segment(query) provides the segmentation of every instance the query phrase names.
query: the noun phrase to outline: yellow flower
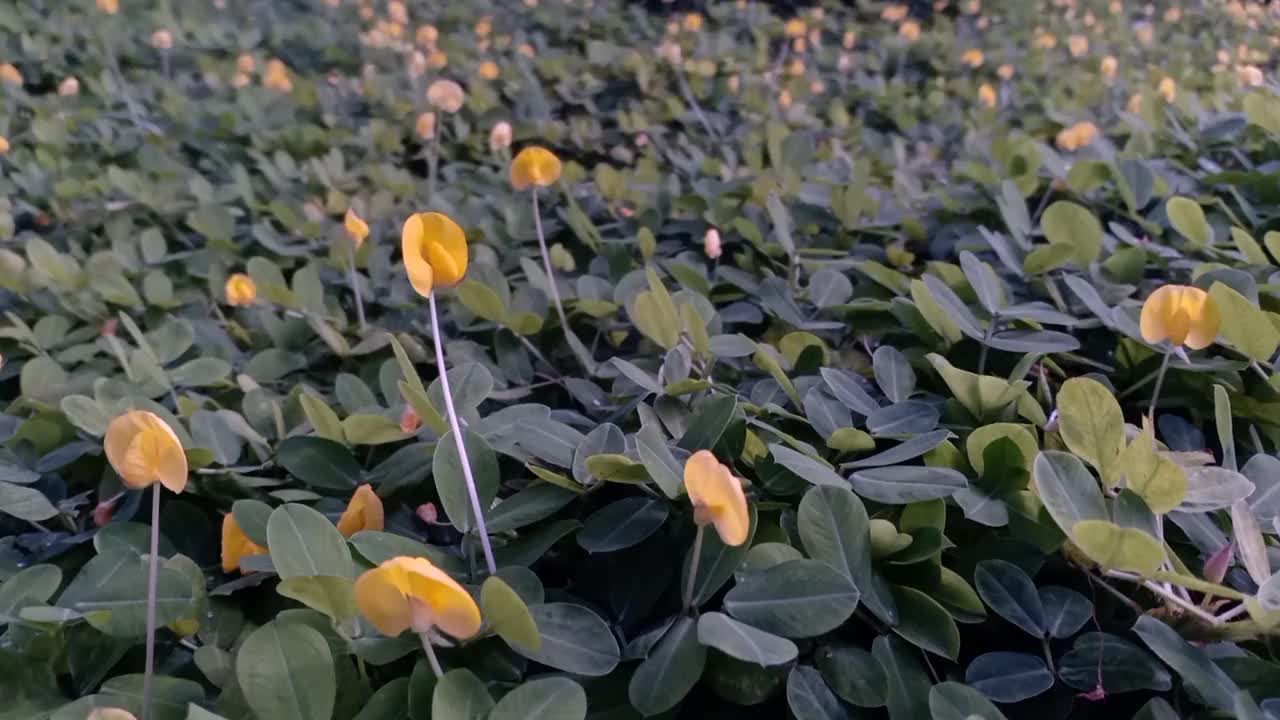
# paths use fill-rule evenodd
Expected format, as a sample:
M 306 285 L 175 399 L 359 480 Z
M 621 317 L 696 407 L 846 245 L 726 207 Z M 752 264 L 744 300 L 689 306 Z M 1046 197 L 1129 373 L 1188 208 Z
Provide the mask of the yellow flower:
M 1265 80 L 1263 72 L 1258 66 L 1250 64 L 1237 66 L 1236 71 L 1237 81 L 1242 85 L 1248 87 L 1257 87 L 1262 85 Z
M 448 63 L 448 57 L 445 52 L 438 50 L 433 50 L 428 57 L 428 63 L 431 68 L 436 69 L 444 68 Z
M 408 11 L 405 3 L 400 0 L 392 0 L 388 5 L 388 17 L 394 22 L 401 25 L 406 25 L 409 21 Z
M 431 105 L 447 113 L 452 114 L 460 111 L 465 99 L 465 93 L 459 84 L 451 80 L 442 80 L 434 81 L 427 89 L 427 99 Z
M 506 121 L 500 121 L 493 126 L 489 135 L 489 147 L 492 152 L 496 153 L 509 147 L 512 141 L 513 131 L 511 124 Z
M 402 231 L 402 252 L 408 277 L 414 290 L 426 298 L 436 286 L 451 287 L 461 282 L 467 270 L 468 252 L 465 235 L 461 227 L 446 215 L 434 212 L 412 214 L 405 222 Z
M 805 37 L 797 37 L 792 39 L 792 48 L 793 52 L 802 54 L 807 51 L 807 41 Z
M 238 72 L 247 74 L 253 72 L 256 68 L 256 59 L 248 53 L 239 55 L 236 62 L 236 68 Z
M 8 85 L 19 86 L 23 85 L 24 81 L 22 74 L 13 64 L 6 63 L 0 66 L 0 82 Z
M 355 601 L 361 612 L 379 632 L 388 637 L 396 637 L 408 628 L 421 635 L 436 627 L 456 639 L 466 639 L 475 635 L 481 628 L 481 615 L 476 603 L 463 587 L 425 558 L 395 557 L 364 573 L 357 580 L 354 587 Z
M 1043 49 L 1052 49 L 1056 47 L 1057 42 L 1056 38 L 1053 34 L 1041 31 L 1038 31 L 1035 37 L 1034 42 L 1035 47 Z
M 486 80 L 493 80 L 499 77 L 500 69 L 497 63 L 491 60 L 486 60 L 480 64 L 478 71 L 479 75 Z
M 356 489 L 346 509 L 340 517 L 337 523 L 337 528 L 343 536 L 350 537 L 358 532 L 367 530 L 380 531 L 384 530 L 384 510 L 382 502 L 370 485 L 365 484 Z
M 1110 55 L 1103 58 L 1100 64 L 1100 72 L 1104 79 L 1109 82 L 1114 79 L 1118 69 L 1118 62 L 1115 57 Z
M 439 38 L 439 30 L 433 25 L 428 24 L 420 26 L 415 33 L 415 38 L 418 44 L 427 47 L 434 47 Z
M 349 207 L 344 217 L 344 227 L 350 239 L 357 249 L 362 246 L 369 234 L 369 225 L 355 213 L 354 209 Z
M 521 191 L 534 186 L 543 187 L 549 186 L 557 182 L 561 176 L 562 166 L 561 161 L 551 151 L 539 146 L 529 146 L 520 151 L 513 160 L 510 172 L 511 181 L 514 189 Z
M 263 86 L 269 89 L 284 93 L 290 93 L 293 87 L 288 69 L 284 62 L 278 59 L 270 59 L 265 66 L 263 76 Z
M 153 32 L 150 39 L 153 48 L 160 50 L 168 50 L 172 48 L 173 44 L 173 37 L 171 31 L 164 29 L 160 29 Z
M 422 139 L 431 139 L 435 133 L 436 117 L 434 112 L 424 112 L 419 115 L 415 123 L 415 133 Z
M 11 147 L 9 140 L 5 136 L 0 136 L 0 155 L 6 154 L 10 151 Z
M 732 475 L 728 467 L 720 463 L 709 450 L 699 450 L 688 459 L 683 472 L 685 488 L 693 506 L 695 523 L 700 527 L 713 524 L 722 541 L 728 546 L 739 546 L 745 542 L 749 533 L 750 518 L 746 499 L 740 481 Z
M 1166 9 L 1164 16 L 1165 21 L 1172 24 L 1176 24 L 1181 20 L 1182 12 L 1180 8 L 1176 6 Z
M 785 23 L 784 28 L 785 35 L 790 38 L 797 38 L 804 37 L 807 32 L 807 25 L 801 18 L 792 18 Z
M 788 89 L 783 89 L 778 95 L 778 104 L 783 110 L 787 109 L 792 105 L 793 101 L 792 95 Z
M 1006 63 L 998 66 L 997 73 L 998 77 L 1003 80 L 1009 80 L 1015 75 L 1015 68 L 1012 64 Z
M 1196 287 L 1177 285 L 1165 285 L 1153 292 L 1142 305 L 1140 320 L 1142 338 L 1152 345 L 1167 340 L 1176 346 L 1184 345 L 1193 350 L 1203 349 L 1213 343 L 1218 333 L 1221 322 L 1221 317 L 1212 298 L 1204 291 Z
M 851 49 L 855 46 L 857 37 L 855 31 L 851 30 L 846 30 L 843 35 L 841 44 L 843 48 L 847 50 Z
M 1176 85 L 1172 78 L 1165 76 L 1160 82 L 1157 89 L 1159 93 L 1167 103 L 1174 103 L 1177 94 Z
M 683 19 L 683 26 L 684 30 L 695 33 L 700 31 L 703 25 L 703 18 L 701 14 L 696 12 L 690 12 L 685 15 Z
M 268 549 L 258 545 L 248 538 L 236 521 L 232 512 L 224 515 L 221 533 L 221 566 L 224 573 L 230 573 L 240 569 L 242 574 L 246 572 L 241 567 L 241 561 L 243 557 L 268 554 Z
M 518 46 L 517 51 L 520 55 L 530 58 L 536 57 L 536 51 L 532 44 L 525 42 L 527 43 L 522 43 Z
M 972 68 L 977 68 L 982 66 L 984 62 L 984 54 L 980 49 L 972 48 L 965 51 L 961 58 L 962 64 Z
M 1096 125 L 1088 121 L 1082 121 L 1062 130 L 1056 135 L 1056 143 L 1061 150 L 1073 151 L 1091 144 L 1098 132 Z
M 978 97 L 980 104 L 988 108 L 995 107 L 997 100 L 997 95 L 995 89 L 989 83 L 985 83 L 980 86 L 978 93 Z
M 487 37 L 492 31 L 492 16 L 484 16 L 474 25 L 474 32 L 481 37 Z
M 235 273 L 228 277 L 225 284 L 225 292 L 227 304 L 235 306 L 249 305 L 256 301 L 257 295 L 256 285 L 251 277 L 243 273 Z
M 1127 100 L 1126 109 L 1129 113 L 1137 114 L 1141 111 L 1143 103 L 1143 96 L 1139 93 L 1135 93 Z
M 806 67 L 804 61 L 799 58 L 794 58 L 789 64 L 787 70 L 787 74 L 793 77 L 797 77 L 804 74 Z
M 119 12 L 119 4 L 118 0 L 96 0 L 96 6 L 100 11 L 113 16 Z
M 108 708 L 105 707 L 93 709 L 85 720 L 136 720 L 136 716 L 126 710 L 118 708 Z
M 901 4 L 886 6 L 881 13 L 881 19 L 891 22 L 898 22 L 904 20 L 908 16 L 909 10 L 908 6 Z
M 1070 54 L 1074 57 L 1080 57 L 1086 54 L 1089 48 L 1089 42 L 1087 37 L 1082 35 L 1071 35 L 1068 39 L 1068 46 Z
M 899 35 L 903 38 L 911 42 L 915 41 L 919 38 L 921 29 L 919 24 L 914 20 L 908 20 L 901 25 L 899 29 Z
M 73 76 L 69 76 L 58 84 L 58 95 L 65 97 L 75 96 L 79 94 L 80 90 L 80 84 L 77 78 Z
M 236 72 L 233 77 L 231 83 L 232 87 L 237 88 L 243 88 L 250 84 L 252 78 L 246 73 L 240 72 Z
M 135 489 L 143 489 L 157 482 L 176 493 L 181 493 L 187 484 L 188 464 L 180 440 L 167 423 L 155 414 L 141 410 L 132 410 L 117 416 L 109 423 L 104 440 L 104 447 L 109 462 L 128 487 Z

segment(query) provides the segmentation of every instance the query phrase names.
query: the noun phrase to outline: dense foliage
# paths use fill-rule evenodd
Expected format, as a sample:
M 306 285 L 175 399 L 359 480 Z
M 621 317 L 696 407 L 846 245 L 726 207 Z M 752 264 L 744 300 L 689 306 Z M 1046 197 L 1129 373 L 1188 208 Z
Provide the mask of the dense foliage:
M 1258 4 L 1116 0 L 941 0 L 926 18 L 901 5 L 831 3 L 783 17 L 756 0 L 710 5 L 697 14 L 622 0 L 315 0 L 25 0 L 0 11 L 0 533 L 0 718 L 84 719 L 94 708 L 117 708 L 163 720 L 550 719 L 729 716 L 844 718 L 1280 717 L 1280 382 L 1274 362 L 1280 338 L 1280 102 L 1268 62 L 1280 37 L 1280 17 Z M 155 587 L 155 678 L 145 681 L 148 587 Z

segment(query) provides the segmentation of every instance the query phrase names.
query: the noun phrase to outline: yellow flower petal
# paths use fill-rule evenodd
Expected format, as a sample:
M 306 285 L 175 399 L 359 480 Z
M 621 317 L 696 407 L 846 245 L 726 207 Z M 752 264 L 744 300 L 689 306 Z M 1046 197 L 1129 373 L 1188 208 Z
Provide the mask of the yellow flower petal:
M 258 545 L 247 537 L 236 521 L 232 513 L 226 513 L 223 520 L 221 536 L 221 564 L 223 572 L 230 573 L 238 569 L 244 572 L 240 565 L 242 558 L 248 556 L 268 554 L 268 549 Z
M 358 532 L 367 530 L 382 531 L 385 526 L 384 508 L 380 499 L 369 484 L 365 484 L 356 489 L 348 506 L 337 521 L 337 527 L 342 536 L 349 537 Z
M 518 191 L 527 189 L 532 186 L 547 187 L 558 181 L 562 171 L 562 164 L 556 155 L 546 148 L 531 146 L 520 151 L 513 160 L 511 168 L 511 179 L 513 187 Z
M 402 250 L 407 274 L 415 290 L 424 297 L 429 295 L 436 284 L 446 287 L 458 284 L 465 275 L 468 262 L 468 252 L 465 235 L 461 227 L 446 215 L 432 212 L 412 215 L 406 221 L 402 230 Z
M 1143 339 L 1152 344 L 1168 341 L 1174 345 L 1185 345 L 1192 349 L 1202 349 L 1213 343 L 1221 324 L 1220 314 L 1212 300 L 1205 291 L 1191 286 L 1165 285 L 1153 292 L 1143 304 L 1140 319 L 1140 328 Z
M 344 217 L 344 226 L 348 235 L 358 249 L 369 235 L 369 227 L 365 221 L 358 216 L 352 208 L 349 207 Z
M 249 305 L 255 302 L 257 296 L 256 285 L 250 276 L 243 273 L 235 273 L 228 277 L 225 286 L 226 303 L 230 305 L 237 306 Z
M 393 637 L 412 627 L 417 632 L 424 632 L 433 626 L 458 639 L 465 639 L 475 635 L 482 625 L 479 608 L 465 589 L 445 573 L 425 559 L 400 556 L 387 560 L 376 568 L 365 573 L 355 583 L 355 596 L 357 605 L 365 616 L 382 634 Z M 431 627 L 414 626 L 415 618 L 422 624 L 424 617 Z M 415 613 L 415 604 L 421 604 Z
M 710 451 L 700 450 L 692 455 L 686 463 L 684 474 L 685 487 L 696 513 L 704 513 L 716 529 L 724 543 L 731 546 L 741 545 L 747 538 L 750 520 L 746 499 L 740 481 L 732 475 L 728 468 L 719 462 Z
M 133 410 L 116 417 L 109 424 L 104 441 L 104 447 L 110 463 L 128 487 L 142 489 L 158 482 L 176 493 L 181 493 L 186 485 L 188 468 L 185 454 L 179 439 L 166 422 L 148 411 Z

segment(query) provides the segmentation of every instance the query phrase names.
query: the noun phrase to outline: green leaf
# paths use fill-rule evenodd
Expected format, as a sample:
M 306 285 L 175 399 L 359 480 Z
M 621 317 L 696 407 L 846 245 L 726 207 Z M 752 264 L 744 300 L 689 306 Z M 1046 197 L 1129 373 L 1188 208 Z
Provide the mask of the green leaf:
M 341 429 L 346 441 L 352 445 L 377 445 L 401 441 L 409 437 L 401 429 L 397 421 L 383 415 L 367 414 L 353 414 L 344 419 L 341 424 Z
M 1280 332 L 1258 306 L 1229 286 L 1219 281 L 1214 283 L 1209 291 L 1221 317 L 1220 335 L 1236 349 L 1250 359 L 1259 362 L 1267 362 L 1280 344 Z
M 86 563 L 58 599 L 58 605 L 85 615 L 91 625 L 110 636 L 130 639 L 142 637 L 146 630 L 146 610 L 148 590 L 148 563 L 134 551 L 122 549 L 107 549 Z M 182 618 L 189 612 L 193 599 L 192 586 L 188 579 L 178 571 L 159 567 L 155 601 L 158 625 L 166 625 Z
M 488 720 L 584 720 L 587 712 L 587 697 L 581 686 L 569 678 L 553 677 L 527 682 L 514 689 L 501 699 L 488 716 Z
M 1122 528 L 1106 520 L 1081 520 L 1072 527 L 1070 532 L 1071 540 L 1087 555 L 1104 568 L 1132 572 L 1145 576 L 1153 574 L 1165 559 L 1164 549 L 1157 540 L 1143 531 L 1133 528 Z
M 1176 463 L 1156 452 L 1154 428 L 1149 422 L 1144 422 L 1144 430 L 1127 447 L 1123 454 L 1121 463 L 1127 487 L 1143 499 L 1150 511 L 1159 515 L 1164 514 L 1178 507 L 1187 494 L 1188 480 L 1185 471 Z
M 772 443 L 767 446 L 774 462 L 782 466 L 804 480 L 818 486 L 848 487 L 848 483 L 827 464 L 795 450 L 776 443 Z
M 1068 453 L 1050 450 L 1039 453 L 1034 461 L 1032 476 L 1045 509 L 1064 532 L 1070 533 L 1077 522 L 1091 520 L 1103 520 L 1109 517 L 1099 485 L 1078 458 Z
M 1200 248 L 1208 247 L 1213 239 L 1212 229 L 1206 219 L 1202 207 L 1192 199 L 1180 196 L 1170 197 L 1166 204 L 1166 213 L 1173 228 L 1190 242 L 1193 247 Z
M 916 646 L 933 653 L 954 660 L 958 657 L 960 649 L 960 635 L 955 621 L 943 607 L 926 593 L 911 587 L 896 585 L 892 587 L 900 621 L 892 627 L 895 632 Z
M 189 703 L 205 701 L 204 688 L 191 680 L 158 675 L 153 677 L 152 696 L 152 717 L 158 720 L 181 720 L 186 717 Z M 129 711 L 141 718 L 144 701 L 143 688 L 145 679 L 141 673 L 115 676 L 104 682 L 94 699 L 96 705 L 104 707 L 118 707 Z
M 1097 381 L 1087 378 L 1073 378 L 1064 382 L 1058 396 L 1059 426 L 1063 441 L 1072 452 L 1095 467 L 1108 487 L 1115 487 L 1119 481 L 1119 454 L 1124 444 L 1124 417 L 1114 393 Z
M 1235 682 L 1220 669 L 1203 649 L 1190 644 L 1165 623 L 1149 615 L 1141 615 L 1132 629 L 1157 656 L 1176 671 L 1187 688 L 1204 703 L 1212 707 L 1230 712 L 1234 706 L 1234 697 L 1240 691 Z
M 737 659 L 763 666 L 771 666 L 789 663 L 797 657 L 798 649 L 792 641 L 758 629 L 718 612 L 710 612 L 700 615 L 697 624 L 697 636 L 700 643 L 717 649 Z
M 455 439 L 451 431 L 439 440 L 433 459 L 432 472 L 442 505 L 450 521 L 460 532 L 469 533 L 474 529 L 474 515 L 463 467 L 463 459 L 459 456 Z M 467 457 L 481 508 L 488 508 L 497 494 L 499 482 L 499 469 L 496 455 L 482 436 L 470 430 L 465 430 L 463 435 Z
M 22 608 L 32 605 L 41 605 L 47 603 L 61 586 L 63 575 L 61 570 L 56 565 L 40 564 L 24 568 L 8 578 L 0 587 L 0 623 L 11 622 Z
M 675 707 L 697 683 L 701 676 L 706 662 L 707 648 L 698 641 L 697 624 L 693 618 L 682 616 L 675 621 L 632 675 L 628 691 L 628 696 L 633 707 L 645 716 L 657 715 Z
M 955 368 L 950 362 L 940 355 L 934 353 L 926 356 L 948 387 L 956 400 L 975 417 L 981 420 L 991 415 L 1000 414 L 1011 404 L 1016 404 L 1018 414 L 1037 426 L 1043 426 L 1047 420 L 1043 410 L 1027 391 L 1030 384 L 1024 381 L 1010 382 L 1003 378 L 986 375 L 979 375 Z
M 311 720 L 330 717 L 333 713 L 337 690 L 336 673 L 328 644 L 319 632 L 301 623 L 273 621 L 257 629 L 246 638 L 236 654 L 236 676 L 245 701 L 258 717 L 280 720 Z
M 33 521 L 43 521 L 58 515 L 58 511 L 43 494 L 36 489 L 6 482 L 0 482 L 0 512 L 7 514 L 22 520 Z
M 987 605 L 1004 619 L 1035 637 L 1043 637 L 1048 635 L 1045 611 L 1039 594 L 1034 583 L 1021 568 L 1007 561 L 994 559 L 981 562 L 976 567 L 974 581 L 977 593 Z
M 786 692 L 787 702 L 793 716 L 798 719 L 807 720 L 843 720 L 847 714 L 830 688 L 826 684 L 818 670 L 808 666 L 796 665 L 789 674 Z
M 819 648 L 815 654 L 815 661 L 825 681 L 840 698 L 853 705 L 867 708 L 884 706 L 886 702 L 887 682 L 883 669 L 870 652 L 860 647 L 843 645 Z
M 750 522 L 750 530 L 747 540 L 740 546 L 727 546 L 721 540 L 718 533 L 706 531 L 701 547 L 697 569 L 697 575 L 693 582 L 693 605 L 700 606 L 709 600 L 729 579 L 742 563 L 748 552 L 757 529 L 757 509 L 753 503 L 749 506 Z M 679 587 L 686 587 L 692 556 L 692 547 L 684 561 Z
M 360 465 L 345 446 L 338 442 L 318 437 L 295 436 L 286 439 L 277 446 L 276 461 L 292 475 L 311 487 L 350 491 L 358 485 L 362 475 Z
M 634 546 L 647 538 L 660 528 L 666 520 L 669 511 L 667 502 L 645 497 L 632 497 L 619 500 L 600 509 L 587 518 L 577 536 L 578 544 L 590 553 L 607 553 Z
M 953 681 L 947 681 L 934 686 L 929 690 L 928 706 L 934 720 L 1005 720 L 1005 716 L 982 694 L 969 686 Z
M 482 615 L 491 628 L 511 646 L 537 651 L 542 646 L 538 628 L 529 608 L 517 593 L 501 577 L 491 576 L 486 579 L 481 587 L 480 600 Z
M 1041 217 L 1041 229 L 1049 243 L 1067 245 L 1074 250 L 1074 260 L 1081 268 L 1085 268 L 1098 257 L 1101 250 L 1102 234 L 1102 227 L 1093 212 L 1078 204 L 1067 201 L 1056 201 L 1045 210 Z
M 881 635 L 872 642 L 872 654 L 880 665 L 887 682 L 887 705 L 890 717 L 894 720 L 932 720 L 928 702 L 931 681 L 917 658 L 918 654 L 908 643 L 896 637 Z
M 1040 657 L 1026 653 L 1010 652 L 990 652 L 979 656 L 970 663 L 965 672 L 965 682 L 996 702 L 1005 703 L 1016 703 L 1039 695 L 1054 685 L 1054 676 Z
M 699 405 L 696 413 L 689 423 L 689 428 L 678 443 L 678 447 L 691 452 L 702 449 L 713 449 L 732 420 L 737 408 L 737 397 L 733 395 L 712 394 Z
M 851 616 L 857 605 L 859 592 L 850 580 L 825 563 L 815 560 L 802 559 L 784 562 L 764 570 L 748 574 L 725 596 L 724 605 L 726 611 L 737 619 L 771 633 L 792 638 L 813 637 L 835 629 Z
M 455 289 L 455 293 L 466 308 L 479 317 L 497 324 L 503 324 L 507 313 L 501 298 L 495 290 L 479 280 L 467 279 Z
M 924 282 L 918 279 L 913 279 L 910 284 L 910 290 L 912 301 L 917 309 L 928 324 L 947 344 L 953 344 L 963 339 L 963 334 L 959 327 L 950 315 L 934 297 Z
M 356 610 L 353 593 L 354 582 L 350 577 L 328 576 L 294 576 L 282 580 L 277 587 L 277 591 L 282 595 L 296 600 L 309 607 L 330 617 L 337 625 L 349 620 L 355 616 Z
M 351 577 L 353 569 L 349 548 L 344 538 L 330 521 L 314 509 L 300 504 L 290 503 L 274 509 L 267 524 L 267 539 L 273 565 L 282 579 L 300 576 L 326 576 Z
M 464 668 L 449 670 L 437 683 L 432 694 L 431 716 L 432 720 L 483 720 L 494 706 L 494 702 L 484 682 L 471 671 Z
M 532 660 L 569 673 L 595 677 L 609 674 L 619 662 L 620 652 L 616 641 L 607 624 L 597 615 L 587 608 L 567 603 L 552 603 L 531 607 L 530 611 L 540 636 L 540 646 L 536 648 L 513 646 L 514 650 Z
M 797 523 L 799 536 L 810 557 L 826 563 L 850 579 L 860 592 L 862 602 L 881 620 L 890 624 L 896 624 L 898 620 L 896 605 L 889 585 L 872 566 L 870 550 L 870 533 L 867 513 L 861 500 L 849 489 L 829 486 L 815 486 L 806 493 L 798 508 Z
M 1168 669 L 1149 653 L 1120 636 L 1099 632 L 1092 632 L 1078 636 L 1071 650 L 1058 660 L 1058 675 L 1069 685 L 1081 691 L 1093 690 L 1100 681 L 1108 693 L 1123 693 L 1141 690 L 1168 691 L 1172 686 L 1172 678 Z

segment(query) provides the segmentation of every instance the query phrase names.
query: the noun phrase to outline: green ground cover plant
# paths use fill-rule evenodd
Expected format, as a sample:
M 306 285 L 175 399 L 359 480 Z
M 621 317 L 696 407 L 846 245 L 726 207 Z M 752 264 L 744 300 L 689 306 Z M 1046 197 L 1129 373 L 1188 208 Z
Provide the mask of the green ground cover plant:
M 745 0 L 687 8 L 612 0 L 190 0 L 30 0 L 0 10 L 0 720 L 557 720 L 706 717 L 956 719 L 1105 717 L 1280 719 L 1280 281 L 1280 104 L 1271 57 L 1280 41 L 1280 14 L 1261 3 L 1055 0 L 777 5 Z

